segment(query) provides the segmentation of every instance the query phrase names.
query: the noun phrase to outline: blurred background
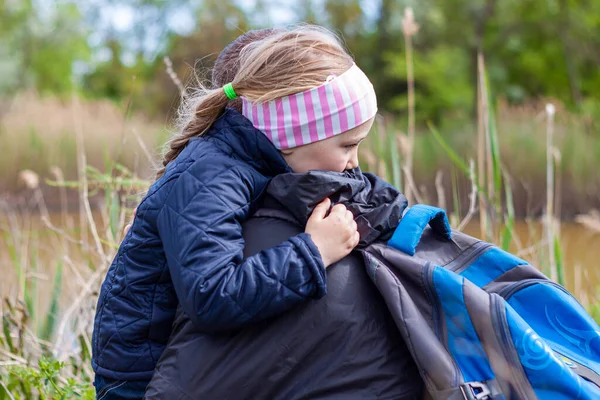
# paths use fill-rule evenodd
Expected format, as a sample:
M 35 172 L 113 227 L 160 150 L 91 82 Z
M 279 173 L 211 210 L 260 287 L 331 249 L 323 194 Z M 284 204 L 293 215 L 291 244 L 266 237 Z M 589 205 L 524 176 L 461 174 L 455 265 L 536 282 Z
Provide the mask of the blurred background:
M 523 257 L 568 288 L 596 318 L 600 317 L 597 264 L 600 257 L 600 45 L 600 0 L 297 0 L 281 1 L 259 0 L 0 0 L 0 288 L 3 329 L 0 335 L 0 398 L 26 398 L 44 390 L 57 396 L 90 396 L 89 339 L 97 292 L 137 202 L 150 183 L 181 97 L 181 86 L 194 85 L 197 79 L 209 80 L 213 62 L 223 47 L 247 30 L 305 22 L 323 25 L 339 34 L 363 71 L 373 80 L 381 111 L 368 142 L 361 149 L 361 166 L 400 187 L 412 203 L 421 202 L 447 208 L 454 228 L 490 241 Z

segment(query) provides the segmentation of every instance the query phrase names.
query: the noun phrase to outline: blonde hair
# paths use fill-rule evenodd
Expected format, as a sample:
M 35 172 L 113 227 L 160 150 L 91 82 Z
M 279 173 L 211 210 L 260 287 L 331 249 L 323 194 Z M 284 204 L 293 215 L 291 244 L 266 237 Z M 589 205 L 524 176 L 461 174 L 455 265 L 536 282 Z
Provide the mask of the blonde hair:
M 264 102 L 308 90 L 323 84 L 330 74 L 340 75 L 350 68 L 353 62 L 336 35 L 322 27 L 306 25 L 274 33 L 263 39 L 252 42 L 243 47 L 239 55 L 239 68 L 231 83 L 238 96 L 243 96 L 253 102 Z M 187 96 L 180 107 L 177 122 L 178 133 L 167 143 L 168 148 L 163 160 L 163 167 L 157 172 L 157 179 L 163 175 L 167 165 L 177 157 L 192 138 L 202 136 L 223 112 L 229 101 L 222 88 L 208 89 L 201 85 Z

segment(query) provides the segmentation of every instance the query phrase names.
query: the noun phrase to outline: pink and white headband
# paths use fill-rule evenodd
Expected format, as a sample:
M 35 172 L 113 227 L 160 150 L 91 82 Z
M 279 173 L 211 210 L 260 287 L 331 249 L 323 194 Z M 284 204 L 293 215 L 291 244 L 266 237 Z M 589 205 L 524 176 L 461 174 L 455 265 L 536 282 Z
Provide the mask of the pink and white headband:
M 310 90 L 287 96 L 263 103 L 253 103 L 242 97 L 242 114 L 252 122 L 253 126 L 265 134 L 270 141 L 279 149 L 287 149 L 304 145 L 329 138 L 361 125 L 376 115 L 377 109 L 377 101 L 373 87 L 366 74 L 354 63 L 351 68 L 339 76 L 328 80 L 324 84 Z

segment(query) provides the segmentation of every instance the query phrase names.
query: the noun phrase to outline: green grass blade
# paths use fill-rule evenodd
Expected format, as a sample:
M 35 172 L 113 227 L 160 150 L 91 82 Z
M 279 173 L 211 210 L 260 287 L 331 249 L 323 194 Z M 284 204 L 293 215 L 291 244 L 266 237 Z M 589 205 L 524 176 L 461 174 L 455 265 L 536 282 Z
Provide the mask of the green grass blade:
M 83 335 L 79 335 L 78 338 L 79 343 L 81 350 L 80 354 L 81 356 L 81 360 L 82 362 L 86 362 L 87 360 L 91 359 L 91 350 L 88 346 L 86 341 Z
M 457 175 L 456 171 L 456 167 L 452 167 L 451 180 L 453 199 L 453 208 L 455 217 L 457 221 L 461 221 L 460 210 L 460 200 Z
M 11 353 L 16 354 L 17 350 L 13 343 L 12 338 L 10 332 L 10 323 L 8 315 L 3 315 L 2 318 L 2 327 L 6 342 L 8 348 Z
M 401 186 L 402 182 L 401 164 L 400 157 L 396 140 L 396 135 L 392 134 L 388 136 L 389 140 L 390 151 L 392 172 L 392 183 L 397 189 L 402 190 Z
M 508 251 L 514 237 L 515 221 L 515 213 L 514 206 L 511 183 L 510 179 L 506 174 L 504 177 L 505 184 L 504 187 L 506 202 L 506 206 L 507 210 L 505 217 L 505 228 L 502 237 L 501 248 L 506 251 Z
M 430 123 L 428 123 L 429 128 L 437 142 L 443 149 L 456 166 L 465 174 L 469 177 L 470 171 L 469 173 L 469 168 L 459 155 L 452 149 L 444 139 L 437 129 Z
M 113 238 L 117 238 L 119 234 L 120 227 L 119 226 L 121 207 L 118 193 L 111 190 L 109 194 L 110 199 L 109 220 L 111 233 Z
M 38 268 L 38 249 L 35 245 L 32 250 L 31 258 L 30 267 L 32 274 L 30 278 L 27 292 L 26 301 L 27 306 L 30 316 L 30 320 L 34 323 L 32 324 L 37 324 L 37 319 L 38 297 L 39 293 L 38 288 L 38 279 L 36 275 Z M 38 327 L 36 326 L 34 329 Z
M 24 299 L 27 310 L 32 321 L 35 321 L 35 306 L 33 296 L 32 297 L 33 288 L 29 287 L 27 278 L 25 278 L 24 281 Z M 35 278 L 31 278 L 31 279 L 35 281 Z
M 501 213 L 501 199 L 500 195 L 502 188 L 502 170 L 500 152 L 498 141 L 498 134 L 494 108 L 493 109 L 493 104 L 495 104 L 493 96 L 491 92 L 486 70 L 484 71 L 485 77 L 486 93 L 488 93 L 488 105 L 487 109 L 489 126 L 489 135 L 490 147 L 492 158 L 492 169 L 495 192 L 497 194 L 495 200 L 495 206 L 498 213 Z
M 7 246 L 8 250 L 9 256 L 14 267 L 17 275 L 17 281 L 19 285 L 20 293 L 23 293 L 24 289 L 24 283 L 23 281 L 24 277 L 22 265 L 18 256 L 18 252 L 15 244 L 8 232 L 4 233 L 5 243 L 13 243 Z
M 434 126 L 430 123 L 428 123 L 429 128 L 433 135 L 436 140 L 446 153 L 451 160 L 467 177 L 471 178 L 471 172 L 468 166 L 462 159 L 448 144 Z M 489 197 L 487 191 L 483 188 L 477 183 L 477 178 L 478 177 L 474 176 L 474 183 L 478 190 L 479 194 L 485 197 L 489 202 Z
M 52 338 L 56 325 L 59 306 L 59 303 L 62 285 L 63 265 L 62 261 L 58 261 L 57 267 L 54 279 L 51 297 L 50 304 L 46 317 L 42 332 L 40 336 L 43 340 L 50 341 Z
M 503 230 L 501 244 L 501 248 L 506 251 L 509 251 L 510 247 L 511 244 L 513 240 L 514 224 L 511 222 L 507 221 L 507 222 Z
M 557 279 L 559 284 L 563 286 L 565 285 L 564 271 L 563 266 L 563 256 L 562 249 L 559 236 L 557 233 L 554 237 L 554 253 L 557 271 Z

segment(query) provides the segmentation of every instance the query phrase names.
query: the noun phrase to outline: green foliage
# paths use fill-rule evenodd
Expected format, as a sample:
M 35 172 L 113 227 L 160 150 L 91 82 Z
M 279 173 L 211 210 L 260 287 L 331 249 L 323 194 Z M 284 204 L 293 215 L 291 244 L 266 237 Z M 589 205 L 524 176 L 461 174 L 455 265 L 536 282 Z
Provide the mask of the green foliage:
M 414 59 L 416 94 L 416 105 L 417 119 L 422 123 L 428 120 L 440 121 L 443 116 L 451 115 L 464 119 L 472 108 L 473 94 L 473 87 L 468 56 L 461 48 L 439 47 L 434 51 L 426 53 L 416 53 Z M 390 77 L 399 80 L 405 80 L 407 74 L 405 56 L 401 53 L 394 53 L 387 56 L 387 72 Z M 402 93 L 391 98 L 388 104 L 390 109 L 397 112 L 407 109 L 408 102 L 406 94 Z
M 91 400 L 95 398 L 95 392 L 90 382 L 77 382 L 74 378 L 65 379 L 61 379 L 61 372 L 70 366 L 56 360 L 41 357 L 36 366 L 9 366 L 5 372 L 0 374 L 0 400 L 17 399 L 32 399 L 34 398 L 42 400 L 51 399 L 69 399 L 78 398 L 84 400 Z
M 418 122 L 423 126 L 428 120 L 439 124 L 447 118 L 466 120 L 475 113 L 476 52 L 482 49 L 488 63 L 489 80 L 498 97 L 513 103 L 526 103 L 534 99 L 551 97 L 586 116 L 596 128 L 600 114 L 600 78 L 597 69 L 600 59 L 600 40 L 596 33 L 600 27 L 600 1 L 553 0 L 507 1 L 473 0 L 382 1 L 375 6 L 359 1 L 326 0 L 320 5 L 310 0 L 296 0 L 288 5 L 299 20 L 322 24 L 341 34 L 350 51 L 375 84 L 381 109 L 402 113 L 406 108 L 406 64 L 401 22 L 405 7 L 413 7 L 420 30 L 414 37 L 414 57 Z M 152 115 L 170 115 L 178 100 L 177 90 L 165 72 L 162 55 L 172 58 L 174 70 L 184 82 L 194 83 L 191 68 L 203 78 L 219 52 L 241 33 L 249 29 L 271 25 L 283 26 L 272 13 L 267 3 L 259 0 L 252 9 L 235 0 L 204 0 L 195 2 L 152 0 L 115 0 L 110 5 L 136 10 L 130 29 L 119 31 L 107 29 L 101 10 L 110 2 L 102 1 L 87 6 L 74 1 L 58 2 L 51 12 L 34 6 L 33 0 L 17 2 L 4 0 L 0 4 L 0 93 L 33 87 L 41 91 L 64 94 L 72 90 L 74 80 L 86 96 L 106 98 L 141 109 Z M 197 17 L 190 31 L 180 34 L 170 18 L 183 12 Z M 80 82 L 73 73 L 74 61 L 88 61 L 87 70 Z M 150 37 L 156 42 L 149 46 L 146 40 Z
M 74 89 L 73 67 L 75 62 L 87 60 L 89 55 L 89 46 L 87 42 L 87 34 L 82 23 L 82 16 L 76 4 L 68 2 L 58 2 L 49 7 L 36 7 L 33 0 L 19 1 L 5 1 L 0 1 L 0 61 L 0 71 L 3 72 L 0 78 L 0 95 L 13 93 L 18 90 L 34 88 L 43 93 L 68 94 Z

